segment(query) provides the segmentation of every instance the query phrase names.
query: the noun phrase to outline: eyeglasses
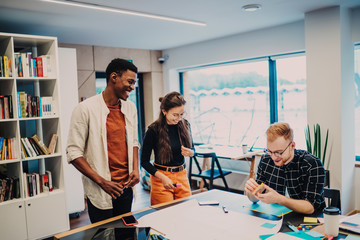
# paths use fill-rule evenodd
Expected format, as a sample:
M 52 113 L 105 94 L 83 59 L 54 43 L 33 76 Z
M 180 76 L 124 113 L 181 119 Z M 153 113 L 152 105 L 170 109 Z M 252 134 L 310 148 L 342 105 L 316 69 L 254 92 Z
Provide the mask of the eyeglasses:
M 176 113 L 171 113 L 171 116 L 175 119 L 179 119 L 180 118 L 181 119 L 185 117 L 186 116 L 186 112 L 184 112 L 180 114 Z
M 282 152 L 275 152 L 277 151 L 273 152 L 269 150 L 267 149 L 264 151 L 270 155 L 270 156 L 273 155 L 276 157 L 281 157 L 282 155 L 288 148 L 292 142 L 292 140 Z

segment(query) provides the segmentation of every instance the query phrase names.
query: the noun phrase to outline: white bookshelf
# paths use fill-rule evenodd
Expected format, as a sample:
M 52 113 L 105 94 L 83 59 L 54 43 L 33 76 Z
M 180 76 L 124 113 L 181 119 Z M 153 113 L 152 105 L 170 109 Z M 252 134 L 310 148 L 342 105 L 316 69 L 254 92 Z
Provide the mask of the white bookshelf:
M 58 51 L 57 38 L 28 35 L 0 33 L 0 57 L 5 55 L 12 61 L 12 76 L 6 77 L 0 77 L 0 95 L 12 95 L 13 119 L 0 119 L 0 137 L 14 138 L 13 159 L 0 160 L 0 173 L 8 177 L 19 178 L 20 196 L 0 203 L 0 239 L 36 239 L 48 237 L 61 232 L 69 230 L 69 223 L 64 182 L 64 176 L 62 160 L 64 156 L 62 151 L 59 106 L 59 92 Z M 15 71 L 15 52 L 31 51 L 34 56 L 51 55 L 51 73 L 46 77 L 18 77 Z M 53 110 L 51 116 L 26 117 L 19 118 L 17 92 L 24 91 L 33 96 L 53 96 Z M 21 138 L 28 137 L 36 133 L 47 146 L 53 133 L 58 135 L 56 147 L 53 154 L 30 157 L 21 157 Z M 30 197 L 25 195 L 25 185 L 23 173 L 30 173 L 35 172 L 43 175 L 48 169 L 52 174 L 53 191 L 46 191 Z

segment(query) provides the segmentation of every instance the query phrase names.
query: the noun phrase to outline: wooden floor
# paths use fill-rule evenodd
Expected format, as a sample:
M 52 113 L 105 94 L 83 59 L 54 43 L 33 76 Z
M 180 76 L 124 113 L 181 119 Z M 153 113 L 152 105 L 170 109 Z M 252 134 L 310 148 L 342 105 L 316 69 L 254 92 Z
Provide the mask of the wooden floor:
M 137 184 L 135 188 L 136 188 L 136 197 L 133 203 L 132 207 L 132 211 L 134 211 L 142 209 L 146 207 L 150 206 L 150 192 L 142 188 L 141 184 Z M 83 226 L 90 224 L 91 224 L 88 214 L 87 208 L 85 203 L 85 210 L 82 212 L 77 216 L 72 216 L 70 219 L 70 229 L 74 229 Z

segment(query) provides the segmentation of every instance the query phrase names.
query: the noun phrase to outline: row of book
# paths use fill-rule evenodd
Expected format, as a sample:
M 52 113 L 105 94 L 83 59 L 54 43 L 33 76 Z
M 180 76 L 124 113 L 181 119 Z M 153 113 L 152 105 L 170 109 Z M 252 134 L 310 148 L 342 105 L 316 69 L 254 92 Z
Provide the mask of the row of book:
M 49 192 L 53 191 L 53 189 L 52 176 L 51 171 L 47 170 L 46 172 L 45 170 L 45 174 L 33 173 L 23 173 L 24 185 L 24 193 L 25 197 L 30 197 L 38 195 L 41 193 L 45 192 Z
M 5 177 L 7 178 L 0 178 L 0 202 L 2 202 L 17 198 L 20 198 L 20 191 L 19 178 Z
M 18 106 L 18 117 L 20 118 L 37 117 L 50 116 L 54 114 L 53 107 L 53 97 L 49 96 L 42 96 L 44 97 L 37 96 L 33 96 L 23 91 L 19 91 L 21 92 L 17 92 Z
M 15 138 L 10 138 L 0 137 L 0 158 L 1 160 L 16 159 L 17 157 L 17 150 L 15 142 Z
M 41 140 L 37 134 L 35 134 L 31 137 L 25 137 L 21 138 L 21 157 L 23 158 L 40 156 L 41 155 L 45 155 L 52 154 L 56 151 L 55 150 L 57 139 L 57 134 L 52 134 L 48 146 L 46 146 L 42 140 Z
M 13 118 L 13 111 L 12 96 L 10 95 L 4 95 L 6 96 L 0 95 L 0 107 L 1 115 L 0 119 L 8 119 Z
M 51 62 L 51 55 L 44 55 L 37 57 L 33 57 L 31 52 L 16 52 L 18 53 L 14 53 L 15 65 L 15 71 L 18 77 L 47 77 L 52 74 L 51 73 L 52 69 Z
M 7 56 L 0 56 L 0 77 L 12 77 L 12 66 L 11 59 Z

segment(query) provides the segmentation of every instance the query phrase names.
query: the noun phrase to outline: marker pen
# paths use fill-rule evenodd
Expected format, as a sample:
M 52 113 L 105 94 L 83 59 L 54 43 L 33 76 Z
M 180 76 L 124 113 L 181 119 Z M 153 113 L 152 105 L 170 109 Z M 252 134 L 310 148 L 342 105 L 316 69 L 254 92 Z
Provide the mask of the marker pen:
M 178 187 L 182 187 L 182 184 L 180 183 L 176 183 L 172 185 L 177 188 Z
M 224 205 L 222 208 L 224 212 L 224 213 L 228 213 L 228 211 L 226 207 Z

